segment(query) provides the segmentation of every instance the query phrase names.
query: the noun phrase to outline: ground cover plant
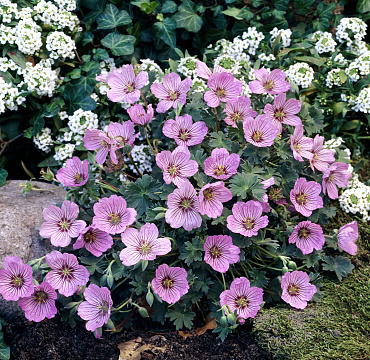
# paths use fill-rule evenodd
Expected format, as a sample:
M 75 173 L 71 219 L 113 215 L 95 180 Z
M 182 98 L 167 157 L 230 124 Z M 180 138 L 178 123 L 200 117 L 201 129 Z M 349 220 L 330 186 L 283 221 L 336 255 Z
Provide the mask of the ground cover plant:
M 351 176 L 347 158 L 342 159 L 332 150 L 323 148 L 324 138 L 318 134 L 309 138 L 303 134 L 314 125 L 314 119 L 303 121 L 297 116 L 302 106 L 282 70 L 255 69 L 256 80 L 249 82 L 250 98 L 243 95 L 243 84 L 231 73 L 219 66 L 212 69 L 199 60 L 196 64 L 198 75 L 207 81 L 207 91 L 199 91 L 191 78 L 181 79 L 178 74 L 171 72 L 153 79 L 148 73 L 128 64 L 99 76 L 99 80 L 108 85 L 107 98 L 116 103 L 123 100 L 132 105 L 122 116 L 122 122 L 112 122 L 103 130 L 87 128 L 82 140 L 88 152 L 88 161 L 73 157 L 55 175 L 49 170 L 43 176 L 72 188 L 61 206 L 48 206 L 43 213 L 45 221 L 40 228 L 40 235 L 59 248 L 25 266 L 18 257 L 7 257 L 0 275 L 2 279 L 0 290 L 5 299 L 18 301 L 28 320 L 37 321 L 54 317 L 57 312 L 55 300 L 61 303 L 63 318 L 73 325 L 76 320 L 85 320 L 87 329 L 101 337 L 103 326 L 116 330 L 125 324 L 135 308 L 142 315 L 162 323 L 168 318 L 178 328 L 191 328 L 196 313 L 204 316 L 210 312 L 217 318 L 217 332 L 223 339 L 247 319 L 254 317 L 263 304 L 282 300 L 299 309 L 305 309 L 308 301 L 321 299 L 322 275 L 332 270 L 340 280 L 353 270 L 353 265 L 343 253 L 356 254 L 357 222 L 353 221 L 324 236 L 322 226 L 337 213 L 329 201 L 338 198 L 338 189 L 347 186 Z M 130 153 L 133 143 L 140 137 L 148 144 L 156 163 L 150 175 L 141 173 Z M 136 176 L 125 171 L 124 155 L 129 158 L 137 172 Z M 32 282 L 32 272 L 42 268 L 43 280 L 40 284 Z

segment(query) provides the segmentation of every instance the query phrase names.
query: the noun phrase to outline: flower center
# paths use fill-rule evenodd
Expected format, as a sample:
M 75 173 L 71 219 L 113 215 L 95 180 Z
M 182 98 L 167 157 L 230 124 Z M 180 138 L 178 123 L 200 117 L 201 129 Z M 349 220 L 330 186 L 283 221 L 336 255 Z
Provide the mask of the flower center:
M 22 278 L 18 276 L 14 275 L 15 276 L 12 276 L 11 280 L 14 286 L 14 287 L 18 288 L 22 286 L 24 282 L 23 278 Z
M 96 239 L 96 233 L 90 230 L 89 231 L 85 233 L 83 238 L 84 240 L 84 242 L 92 244 L 90 243 L 93 243 Z
M 241 296 L 236 299 L 235 304 L 238 309 L 242 309 L 248 306 L 249 302 L 249 301 L 245 296 Z
M 109 215 L 108 220 L 111 224 L 116 225 L 120 222 L 120 216 L 115 212 L 110 214 Z
M 134 91 L 134 86 L 131 84 L 126 84 L 126 89 L 128 93 L 129 91 L 129 93 Z
M 187 129 L 181 129 L 179 135 L 181 139 L 185 141 L 190 139 L 191 136 L 190 135 Z
M 289 294 L 294 296 L 299 295 L 300 291 L 300 287 L 299 286 L 294 284 L 290 284 L 288 288 L 288 292 Z
M 213 258 L 217 258 L 221 257 L 221 255 L 222 253 L 220 248 L 216 246 L 213 246 L 210 250 L 211 255 Z
M 170 95 L 170 99 L 172 100 L 176 100 L 178 99 L 178 95 L 177 92 L 175 92 L 171 90 L 169 90 Z
M 241 116 L 241 112 L 240 111 L 235 113 L 234 112 L 233 119 L 235 122 L 240 120 Z
M 257 131 L 253 133 L 252 137 L 255 142 L 259 142 L 263 140 L 263 134 L 259 131 Z
M 219 97 L 224 97 L 226 93 L 226 91 L 224 89 L 220 89 L 216 91 L 216 96 Z
M 273 89 L 275 85 L 273 81 L 274 80 L 270 80 L 266 82 L 263 85 L 266 90 L 269 91 Z
M 217 176 L 223 175 L 225 174 L 226 176 L 226 171 L 224 166 L 220 165 L 217 165 L 214 171 L 214 174 Z
M 299 231 L 299 237 L 305 239 L 307 239 L 308 238 L 310 234 L 310 230 L 306 228 L 301 228 Z
M 178 170 L 177 166 L 176 165 L 172 165 L 168 168 L 168 173 L 169 171 L 170 175 L 174 177 L 177 174 Z
M 308 201 L 308 195 L 304 193 L 300 193 L 296 196 L 296 200 L 299 205 L 305 205 Z
M 63 220 L 59 222 L 60 229 L 63 231 L 67 231 L 69 229 L 70 225 L 70 223 L 68 221 L 64 220 Z
M 181 204 L 182 207 L 187 210 L 188 209 L 190 208 L 192 203 L 190 199 L 184 199 Z
M 168 277 L 167 277 L 162 280 L 162 286 L 167 289 L 171 289 L 174 285 L 174 283 L 173 279 L 172 279 Z
M 152 245 L 150 245 L 144 240 L 142 240 L 139 251 L 140 251 L 141 254 L 145 255 L 151 252 L 152 250 Z
M 98 305 L 98 309 L 100 309 L 104 315 L 105 314 L 108 312 L 109 308 L 108 303 L 104 301 L 101 300 L 100 304 Z
M 59 275 L 60 274 L 64 280 L 70 281 L 73 277 L 73 275 L 71 273 L 71 269 L 66 266 L 60 271 Z
M 34 301 L 36 301 L 36 303 L 40 305 L 41 303 L 45 303 L 48 298 L 48 296 L 44 291 L 40 290 L 40 291 L 35 292 L 33 296 L 34 296 Z
M 76 182 L 77 183 L 79 184 L 80 183 L 84 180 L 83 179 L 81 176 L 81 174 L 80 174 L 77 172 L 76 174 L 75 172 L 74 179 Z
M 214 192 L 213 194 L 212 189 L 208 189 L 204 190 L 203 194 L 204 198 L 205 198 L 210 201 L 211 200 L 212 200 L 214 196 Z
M 278 109 L 277 111 L 276 109 L 275 115 L 274 113 L 276 119 L 280 122 L 282 122 L 286 114 L 285 113 L 285 112 L 280 109 Z
M 297 144 L 293 144 L 294 151 L 295 149 L 298 153 L 300 151 L 301 147 L 301 145 Z
M 253 219 L 249 218 L 245 218 L 247 219 L 244 219 L 242 223 L 247 230 L 249 230 L 253 228 L 254 227 L 254 223 Z

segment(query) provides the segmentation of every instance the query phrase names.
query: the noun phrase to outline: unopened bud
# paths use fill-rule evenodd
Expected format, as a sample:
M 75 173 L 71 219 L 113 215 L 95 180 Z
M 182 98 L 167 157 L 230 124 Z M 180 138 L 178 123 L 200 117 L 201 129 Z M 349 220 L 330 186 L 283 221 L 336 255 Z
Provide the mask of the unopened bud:
M 288 267 L 294 270 L 298 269 L 297 268 L 297 266 L 295 262 L 293 261 L 289 261 L 288 263 Z
M 284 266 L 282 269 L 282 273 L 284 274 L 288 272 L 289 271 L 288 267 Z
M 48 181 L 52 181 L 55 180 L 54 175 L 54 174 L 50 169 L 48 166 L 46 173 L 43 168 L 42 168 L 40 172 L 41 176 L 41 178 Z
M 146 296 L 146 300 L 150 307 L 151 307 L 154 301 L 154 297 L 152 293 L 150 292 L 148 292 Z
M 140 307 L 138 311 L 141 316 L 147 318 L 145 317 L 149 317 L 149 316 L 148 312 L 146 308 Z

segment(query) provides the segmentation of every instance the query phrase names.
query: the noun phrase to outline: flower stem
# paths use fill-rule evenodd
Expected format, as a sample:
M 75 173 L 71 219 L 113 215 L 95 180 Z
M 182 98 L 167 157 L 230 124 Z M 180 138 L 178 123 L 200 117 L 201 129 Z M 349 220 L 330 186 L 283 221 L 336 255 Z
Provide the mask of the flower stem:
M 157 153 L 152 146 L 148 136 L 147 130 L 147 126 L 144 126 L 144 130 L 147 142 L 150 147 L 152 151 L 155 156 L 157 155 Z
M 131 153 L 128 153 L 128 156 L 131 162 L 139 176 L 142 177 L 143 175 L 138 168 L 132 157 Z
M 221 273 L 223 282 L 224 290 L 226 290 L 226 284 L 225 280 L 224 275 L 225 274 Z
M 140 92 L 144 101 L 147 108 L 148 108 L 148 104 L 143 93 L 141 89 L 140 88 Z
M 217 111 L 216 108 L 212 108 L 212 110 L 215 116 L 216 122 L 216 130 L 218 133 L 219 129 L 219 124 L 217 115 Z

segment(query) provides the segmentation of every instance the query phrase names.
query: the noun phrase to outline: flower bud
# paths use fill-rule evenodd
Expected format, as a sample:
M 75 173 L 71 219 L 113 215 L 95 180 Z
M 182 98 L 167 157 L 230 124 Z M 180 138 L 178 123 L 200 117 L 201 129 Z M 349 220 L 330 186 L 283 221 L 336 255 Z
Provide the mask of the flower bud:
M 293 261 L 289 261 L 288 263 L 288 267 L 291 269 L 296 270 L 297 268 L 297 266 L 295 262 Z
M 151 307 L 154 301 L 154 297 L 152 293 L 150 292 L 148 292 L 146 296 L 146 300 L 150 307 Z
M 284 274 L 289 271 L 288 267 L 284 266 L 282 269 L 282 273 Z
M 41 178 L 48 181 L 52 181 L 55 180 L 54 175 L 54 174 L 50 169 L 48 166 L 46 173 L 43 168 L 42 168 L 40 172 L 41 176 Z
M 138 311 L 141 316 L 145 318 L 148 317 L 149 317 L 149 316 L 148 312 L 146 308 L 140 307 Z

